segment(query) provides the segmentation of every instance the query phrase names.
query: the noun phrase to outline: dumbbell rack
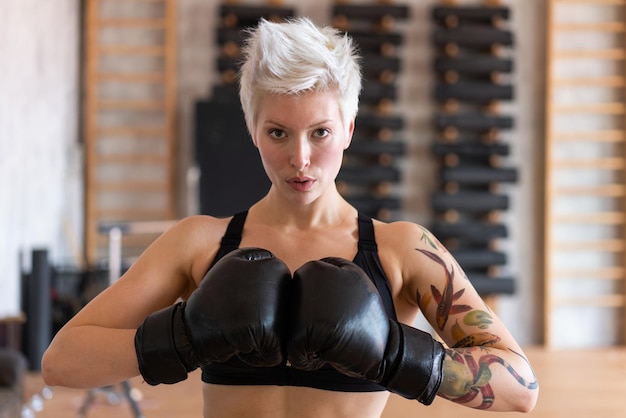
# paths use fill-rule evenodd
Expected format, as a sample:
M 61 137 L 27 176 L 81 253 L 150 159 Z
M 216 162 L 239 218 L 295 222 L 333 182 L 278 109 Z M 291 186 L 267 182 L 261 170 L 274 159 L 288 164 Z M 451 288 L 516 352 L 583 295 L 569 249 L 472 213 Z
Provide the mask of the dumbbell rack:
M 624 344 L 626 340 L 626 199 L 626 149 L 625 99 L 626 75 L 624 68 L 626 56 L 626 3 L 622 0 L 549 0 L 546 5 L 547 19 L 546 92 L 544 260 L 544 341 L 548 347 L 577 347 L 584 343 L 575 335 L 585 335 L 587 340 L 602 345 Z M 571 332 L 572 321 L 576 322 L 575 332 Z
M 382 2 L 368 4 L 351 4 L 347 2 L 336 3 L 332 8 L 333 24 L 336 28 L 349 34 L 357 45 L 362 58 L 362 69 L 364 80 L 353 140 L 345 155 L 344 162 L 338 177 L 337 182 L 340 193 L 363 214 L 388 221 L 398 217 L 398 213 L 401 209 L 401 200 L 396 189 L 403 178 L 398 162 L 405 153 L 405 144 L 401 136 L 405 124 L 403 117 L 399 116 L 394 106 L 398 95 L 396 81 L 402 66 L 399 50 L 404 42 L 404 35 L 396 23 L 409 19 L 409 9 L 407 5 Z
M 364 53 L 363 68 L 367 80 L 363 87 L 360 110 L 356 123 L 355 136 L 349 149 L 337 181 L 340 192 L 362 213 L 387 220 L 392 218 L 401 205 L 400 199 L 395 193 L 395 185 L 402 179 L 396 160 L 404 154 L 404 142 L 397 137 L 405 122 L 393 113 L 393 105 L 397 95 L 395 81 L 402 64 L 397 51 L 403 41 L 402 34 L 394 30 L 394 22 L 408 18 L 407 6 L 385 4 L 362 5 L 338 4 L 333 7 L 334 24 L 341 30 L 349 32 Z M 237 2 L 226 2 L 220 6 L 217 41 L 220 52 L 215 66 L 220 75 L 220 81 L 212 87 L 209 100 L 199 101 L 196 105 L 196 154 L 200 164 L 201 212 L 225 217 L 236 210 L 242 210 L 261 198 L 269 187 L 257 154 L 249 140 L 239 103 L 236 78 L 245 29 L 256 24 L 260 18 L 279 21 L 296 16 L 294 8 L 282 6 L 282 2 L 271 1 L 266 5 L 248 5 Z M 230 169 L 224 163 L 225 156 L 236 158 L 249 169 L 245 185 L 224 187 L 222 179 L 226 178 L 233 183 L 237 181 L 236 176 L 220 175 L 217 180 L 215 173 L 224 173 Z M 246 191 L 241 200 L 228 202 L 233 187 Z M 222 126 L 228 123 L 227 141 L 222 141 Z M 258 184 L 250 185 L 251 179 Z
M 509 196 L 501 190 L 501 184 L 517 182 L 517 169 L 503 165 L 502 160 L 510 154 L 510 146 L 504 140 L 502 132 L 513 127 L 513 118 L 501 112 L 500 102 L 513 100 L 514 88 L 506 76 L 514 70 L 510 52 L 513 42 L 513 33 L 506 27 L 511 10 L 494 2 L 483 5 L 458 5 L 454 2 L 446 2 L 431 9 L 434 28 L 432 39 L 436 53 L 433 64 L 437 79 L 433 95 L 440 109 L 434 119 L 438 137 L 431 148 L 439 164 L 439 189 L 432 195 L 432 203 L 435 214 L 431 229 L 457 259 L 480 294 L 486 296 L 514 293 L 514 278 L 501 276 L 502 267 L 507 264 L 507 255 L 498 248 L 499 241 L 508 237 L 508 227 L 501 220 L 501 212 L 510 208 Z
M 266 5 L 249 5 L 227 0 L 219 6 L 219 22 L 217 30 L 217 42 L 220 51 L 216 65 L 221 79 L 213 88 L 212 95 L 213 99 L 224 101 L 234 100 L 238 102 L 237 73 L 239 68 L 241 48 L 245 39 L 245 29 L 256 25 L 261 18 L 271 21 L 279 22 L 295 16 L 295 10 L 291 7 L 282 6 L 280 1 L 273 0 Z

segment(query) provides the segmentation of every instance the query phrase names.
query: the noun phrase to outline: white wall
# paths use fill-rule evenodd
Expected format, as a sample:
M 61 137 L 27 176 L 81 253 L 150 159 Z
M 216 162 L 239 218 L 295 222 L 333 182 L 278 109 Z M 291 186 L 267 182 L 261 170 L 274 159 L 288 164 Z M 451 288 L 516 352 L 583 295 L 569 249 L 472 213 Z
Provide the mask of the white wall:
M 19 313 L 19 274 L 18 253 L 24 252 L 25 270 L 30 271 L 30 252 L 35 248 L 48 248 L 55 259 L 70 257 L 71 234 L 81 235 L 76 229 L 81 225 L 80 204 L 80 192 L 81 172 L 77 138 L 78 110 L 78 0 L 0 0 L 0 316 Z
M 80 247 L 82 198 L 81 189 L 81 149 L 78 139 L 78 0 L 0 0 L 0 200 L 0 315 L 18 311 L 18 252 L 40 246 L 49 247 L 54 262 L 73 263 L 76 244 Z M 516 128 L 508 134 L 514 152 L 508 163 L 520 169 L 520 182 L 509 189 L 513 208 L 506 216 L 510 220 L 511 238 L 503 244 L 511 259 L 510 269 L 519 284 L 516 296 L 500 298 L 498 311 L 516 337 L 524 344 L 540 342 L 542 316 L 540 262 L 540 203 L 543 183 L 541 175 L 542 131 L 543 0 L 509 0 L 513 13 L 512 29 L 516 32 L 515 61 L 516 101 L 510 106 L 516 121 Z M 437 0 L 413 0 L 405 2 L 411 6 L 411 19 L 406 26 L 407 44 L 403 51 L 406 70 L 400 81 L 400 109 L 409 124 L 406 132 L 409 154 L 405 161 L 405 182 L 403 186 L 406 219 L 424 223 L 429 221 L 429 195 L 434 186 L 434 165 L 429 155 L 429 147 L 434 135 L 431 124 L 433 114 L 430 36 L 430 8 Z M 217 0 L 179 0 L 179 98 L 181 190 L 185 188 L 185 168 L 192 163 L 192 113 L 195 100 L 206 98 L 217 78 L 214 65 L 216 54 L 215 39 Z M 295 7 L 299 14 L 311 16 L 317 23 L 330 23 L 331 0 L 289 0 L 284 3 Z M 194 212 L 194 195 L 190 193 L 180 200 L 181 215 Z M 266 3 L 260 0 L 245 3 Z

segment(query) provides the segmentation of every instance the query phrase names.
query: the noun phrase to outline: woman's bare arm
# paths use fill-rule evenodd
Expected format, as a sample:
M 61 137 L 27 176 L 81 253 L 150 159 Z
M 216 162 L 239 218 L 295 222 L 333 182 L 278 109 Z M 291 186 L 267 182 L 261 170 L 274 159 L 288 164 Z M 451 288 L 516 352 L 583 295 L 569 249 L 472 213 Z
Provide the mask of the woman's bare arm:
M 213 227 L 206 217 L 192 217 L 179 222 L 152 243 L 121 278 L 91 301 L 57 333 L 42 359 L 42 376 L 47 384 L 80 388 L 104 386 L 122 381 L 139 374 L 134 345 L 134 338 L 137 327 L 152 312 L 170 305 L 179 298 L 188 296 L 205 272 L 216 248 L 219 241 L 211 238 L 223 233 L 222 229 Z
M 538 394 L 538 382 L 529 362 L 518 344 L 497 316 L 480 297 L 455 259 L 431 233 L 423 228 L 411 224 L 410 230 L 403 245 L 410 245 L 405 252 L 403 267 L 404 288 L 408 289 L 408 295 L 415 302 L 446 345 L 443 381 L 438 393 L 442 397 L 469 407 L 495 411 L 515 411 L 526 412 L 534 408 Z

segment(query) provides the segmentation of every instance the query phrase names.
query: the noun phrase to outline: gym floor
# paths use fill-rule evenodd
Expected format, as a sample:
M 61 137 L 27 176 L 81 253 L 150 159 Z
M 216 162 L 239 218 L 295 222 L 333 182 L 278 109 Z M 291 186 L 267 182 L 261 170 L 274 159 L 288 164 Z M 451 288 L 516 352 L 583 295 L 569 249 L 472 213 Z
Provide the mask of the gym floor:
M 593 417 L 604 418 L 623 417 L 626 394 L 626 347 L 601 349 L 577 350 L 549 350 L 542 348 L 525 348 L 526 353 L 535 368 L 540 384 L 540 394 L 538 403 L 534 411 L 524 416 L 536 418 L 583 418 Z M 152 387 L 141 383 L 139 377 L 130 382 L 134 392 L 139 396 L 139 405 L 146 418 L 200 417 L 202 409 L 201 386 L 199 372 L 193 372 L 189 379 L 176 385 Z M 517 414 L 475 411 L 438 398 L 430 407 L 392 395 L 382 418 L 404 418 L 426 416 L 430 418 L 470 417 L 503 417 L 522 416 Z M 38 418 L 81 417 L 79 412 L 87 397 L 89 391 L 61 388 L 54 388 L 51 398 L 43 401 L 43 410 L 33 416 Z M 129 405 L 125 400 L 117 403 L 115 398 L 103 391 L 97 391 L 91 406 L 83 417 L 96 418 L 117 418 L 134 417 Z M 30 400 L 45 387 L 39 375 L 31 372 L 26 379 L 26 399 Z M 121 386 L 112 388 L 121 393 Z

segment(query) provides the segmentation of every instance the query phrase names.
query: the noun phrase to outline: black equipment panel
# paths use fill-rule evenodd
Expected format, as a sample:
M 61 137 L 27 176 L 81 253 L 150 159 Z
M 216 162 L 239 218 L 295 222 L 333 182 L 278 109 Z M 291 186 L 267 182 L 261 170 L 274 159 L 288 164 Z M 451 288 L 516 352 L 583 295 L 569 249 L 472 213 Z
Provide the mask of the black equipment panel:
M 255 25 L 261 18 L 273 21 L 277 21 L 295 16 L 294 8 L 273 6 L 259 6 L 245 5 L 221 4 L 219 11 L 222 22 L 222 26 L 231 27 L 246 27 Z
M 344 165 L 338 175 L 337 180 L 343 181 L 356 184 L 367 184 L 385 182 L 398 182 L 400 179 L 400 170 L 395 167 L 373 166 L 366 167 L 362 166 L 348 166 Z
M 512 100 L 513 96 L 513 87 L 510 85 L 495 84 L 486 82 L 461 82 L 453 84 L 437 84 L 435 91 L 435 98 L 440 101 L 451 100 L 458 100 L 466 102 L 470 102 L 479 104 L 491 102 L 495 100 Z
M 221 217 L 229 216 L 239 211 L 246 209 L 266 194 L 271 186 L 263 168 L 259 155 L 248 134 L 240 104 L 236 102 L 213 101 L 197 101 L 195 112 L 195 130 L 196 160 L 201 172 L 200 181 L 200 213 Z
M 385 16 L 392 17 L 398 19 L 407 19 L 409 16 L 409 7 L 406 5 L 380 4 L 382 5 L 340 4 L 335 4 L 332 9 L 332 14 L 335 16 L 342 16 L 349 19 L 362 20 L 377 20 Z
M 451 115 L 445 114 L 441 114 L 437 115 L 435 121 L 437 128 L 442 130 L 447 128 L 452 127 L 464 130 L 477 132 L 486 131 L 493 129 L 509 129 L 513 127 L 514 122 L 513 117 L 506 115 L 494 115 L 482 113 L 466 113 L 462 114 L 455 114 Z
M 488 24 L 493 23 L 494 19 L 509 19 L 510 11 L 508 7 L 486 6 L 437 6 L 433 8 L 432 16 L 434 20 L 442 25 L 452 17 L 457 19 L 459 23 L 464 23 L 468 22 Z
M 450 154 L 470 157 L 499 156 L 507 156 L 510 152 L 510 146 L 505 143 L 483 143 L 475 141 L 458 141 L 453 143 L 437 142 L 433 144 L 432 150 L 435 155 L 440 156 L 445 156 Z
M 434 194 L 432 200 L 432 205 L 435 210 L 440 211 L 454 211 L 467 212 L 475 214 L 485 214 L 494 211 L 500 211 L 509 209 L 509 197 L 506 195 L 499 195 L 487 192 L 464 191 L 456 193 L 451 193 L 439 192 Z
M 472 243 L 487 243 L 493 240 L 508 237 L 508 229 L 506 225 L 501 223 L 496 223 L 481 221 L 469 221 L 465 222 L 456 222 L 452 223 L 442 222 L 435 222 L 431 227 L 431 232 L 440 239 L 444 240 L 453 239 L 463 240 Z
M 513 43 L 513 36 L 512 32 L 495 28 L 473 27 L 463 27 L 451 29 L 440 29 L 435 31 L 433 35 L 433 41 L 436 46 L 444 46 L 447 44 L 455 44 L 461 47 L 474 48 L 487 48 L 496 45 L 502 45 L 511 46 Z
M 454 72 L 472 75 L 490 75 L 493 73 L 509 73 L 513 71 L 513 59 L 496 57 L 484 54 L 484 55 L 465 57 L 454 57 L 442 56 L 435 58 L 434 65 L 435 71 L 439 73 Z
M 498 266 L 505 265 L 507 261 L 506 255 L 502 252 L 480 248 L 476 249 L 471 249 L 456 250 L 452 250 L 451 253 L 459 263 L 460 265 L 469 270 L 480 268 L 486 268 L 492 266 Z
M 505 294 L 510 295 L 514 294 L 516 289 L 515 284 L 515 279 L 508 277 L 495 277 L 479 273 L 470 272 L 466 272 L 468 278 L 478 293 L 484 296 Z
M 460 184 L 479 184 L 502 183 L 515 183 L 518 179 L 518 174 L 517 169 L 513 168 L 469 166 L 457 166 L 455 167 L 447 167 L 441 169 L 441 179 L 445 182 L 452 182 Z

